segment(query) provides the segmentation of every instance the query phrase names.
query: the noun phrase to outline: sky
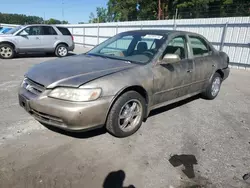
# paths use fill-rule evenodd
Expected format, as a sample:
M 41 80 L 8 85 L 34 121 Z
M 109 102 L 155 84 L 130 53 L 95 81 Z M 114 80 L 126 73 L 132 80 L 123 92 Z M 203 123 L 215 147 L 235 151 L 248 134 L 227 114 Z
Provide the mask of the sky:
M 53 18 L 60 20 L 63 20 L 63 15 L 62 10 L 64 10 L 64 19 L 72 23 L 84 22 L 88 22 L 90 13 L 92 12 L 95 13 L 98 6 L 106 7 L 108 0 L 0 0 L 0 13 L 12 13 L 23 14 L 42 17 L 46 19 Z

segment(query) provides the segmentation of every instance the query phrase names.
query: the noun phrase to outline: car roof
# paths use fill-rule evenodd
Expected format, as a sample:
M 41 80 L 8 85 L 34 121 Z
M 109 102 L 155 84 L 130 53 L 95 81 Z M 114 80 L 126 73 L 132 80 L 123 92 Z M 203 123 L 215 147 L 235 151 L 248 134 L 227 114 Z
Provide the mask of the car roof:
M 55 25 L 53 24 L 30 24 L 28 25 L 24 25 L 25 27 L 30 26 L 49 26 L 62 27 L 67 28 L 67 27 Z
M 197 35 L 198 37 L 199 34 L 191 32 L 178 30 L 158 30 L 149 29 L 145 30 L 134 30 L 123 32 L 126 33 L 146 33 L 162 35 L 170 34 L 175 33 L 184 34 L 188 34 Z

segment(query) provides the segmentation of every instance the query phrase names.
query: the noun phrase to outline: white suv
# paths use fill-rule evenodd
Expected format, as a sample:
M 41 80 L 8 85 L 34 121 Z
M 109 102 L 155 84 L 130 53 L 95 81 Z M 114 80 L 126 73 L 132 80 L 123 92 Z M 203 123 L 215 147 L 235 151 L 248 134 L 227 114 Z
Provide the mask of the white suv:
M 54 54 L 60 57 L 64 57 L 68 55 L 68 51 L 74 51 L 74 44 L 73 37 L 68 29 L 60 26 L 44 25 L 38 24 L 40 25 L 35 25 L 19 26 L 7 32 L 6 34 L 0 35 L 0 58 L 7 59 L 13 58 L 16 53 L 40 52 L 51 53 L 56 53 Z

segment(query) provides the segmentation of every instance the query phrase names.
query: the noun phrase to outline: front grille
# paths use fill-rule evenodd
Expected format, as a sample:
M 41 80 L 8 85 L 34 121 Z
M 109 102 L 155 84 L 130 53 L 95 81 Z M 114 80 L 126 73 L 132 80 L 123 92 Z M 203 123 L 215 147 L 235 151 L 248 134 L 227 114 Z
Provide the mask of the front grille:
M 27 78 L 25 80 L 24 78 L 23 85 L 22 84 L 23 88 L 24 88 L 31 93 L 36 95 L 40 95 L 45 89 L 45 87 L 44 86 L 33 81 Z
M 36 119 L 40 120 L 49 124 L 53 124 L 59 126 L 64 127 L 64 125 L 63 120 L 58 117 L 53 116 L 43 113 L 37 111 L 33 109 L 31 109 L 30 114 L 36 118 Z

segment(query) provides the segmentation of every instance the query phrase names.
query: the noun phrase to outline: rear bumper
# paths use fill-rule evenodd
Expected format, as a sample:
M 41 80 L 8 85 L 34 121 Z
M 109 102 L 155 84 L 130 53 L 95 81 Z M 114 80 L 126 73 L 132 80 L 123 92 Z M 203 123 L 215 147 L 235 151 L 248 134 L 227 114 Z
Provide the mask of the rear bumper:
M 230 68 L 228 67 L 224 69 L 222 69 L 224 75 L 223 80 L 227 79 L 229 75 L 230 71 Z
M 72 102 L 55 99 L 44 96 L 35 97 L 23 88 L 19 88 L 19 103 L 21 107 L 22 107 L 31 115 L 38 121 L 47 125 L 54 126 L 65 130 L 72 131 L 82 131 L 97 128 L 102 126 L 105 124 L 106 118 L 112 99 L 112 97 L 104 97 L 99 99 L 95 101 L 87 102 Z
M 68 51 L 74 51 L 75 47 L 74 43 L 73 45 L 72 45 L 68 47 Z

